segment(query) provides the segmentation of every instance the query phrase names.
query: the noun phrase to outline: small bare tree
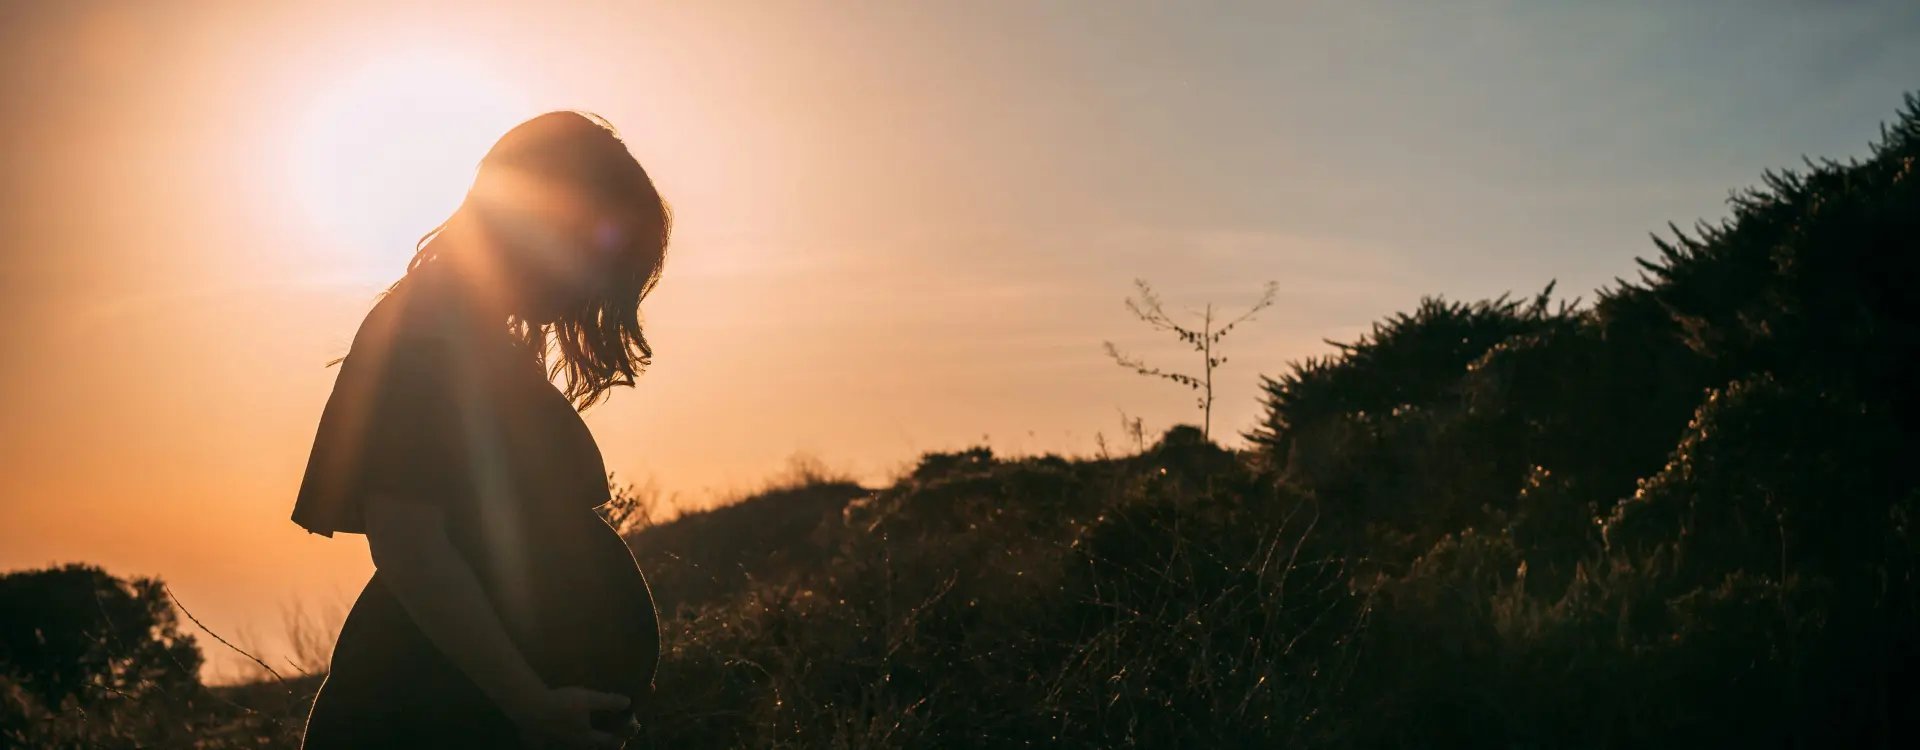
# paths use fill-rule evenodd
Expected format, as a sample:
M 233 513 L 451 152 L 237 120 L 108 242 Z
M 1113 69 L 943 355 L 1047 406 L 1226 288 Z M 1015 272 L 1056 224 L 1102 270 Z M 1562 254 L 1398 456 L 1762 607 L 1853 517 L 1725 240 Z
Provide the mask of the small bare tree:
M 1201 316 L 1201 326 L 1196 330 L 1176 323 L 1164 311 L 1160 300 L 1144 279 L 1135 279 L 1138 298 L 1129 297 L 1125 303 L 1130 312 L 1156 329 L 1172 331 L 1202 356 L 1203 368 L 1199 376 L 1166 371 L 1124 354 L 1110 341 L 1103 342 L 1106 353 L 1119 364 L 1141 374 L 1163 378 L 1201 392 L 1196 403 L 1203 412 L 1203 437 L 1210 440 L 1211 407 L 1213 400 L 1213 371 L 1228 360 L 1225 356 L 1216 356 L 1215 351 L 1221 340 L 1238 324 L 1250 319 L 1258 312 L 1274 303 L 1278 288 L 1277 281 L 1267 281 L 1260 300 L 1244 313 L 1223 323 L 1216 322 L 1214 306 L 1210 303 L 1201 311 L 1190 311 Z

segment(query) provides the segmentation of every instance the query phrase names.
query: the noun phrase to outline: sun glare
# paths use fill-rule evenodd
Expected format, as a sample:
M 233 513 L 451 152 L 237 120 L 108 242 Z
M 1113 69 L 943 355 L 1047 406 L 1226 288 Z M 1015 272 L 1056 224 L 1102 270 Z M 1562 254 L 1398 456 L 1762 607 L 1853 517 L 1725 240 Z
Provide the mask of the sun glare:
M 484 151 L 511 126 L 531 115 L 517 91 L 473 61 L 418 53 L 372 60 L 346 71 L 310 96 L 292 133 L 291 193 L 300 204 L 299 212 L 324 234 L 322 242 L 346 255 L 372 265 L 366 272 L 389 275 L 410 256 L 415 241 L 456 208 Z

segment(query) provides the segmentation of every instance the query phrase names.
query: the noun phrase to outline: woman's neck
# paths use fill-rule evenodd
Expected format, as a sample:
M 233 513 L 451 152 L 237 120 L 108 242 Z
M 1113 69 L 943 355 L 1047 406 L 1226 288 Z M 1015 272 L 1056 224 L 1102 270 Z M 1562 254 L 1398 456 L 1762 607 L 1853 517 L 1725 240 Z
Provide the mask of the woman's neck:
M 448 254 L 442 254 L 410 272 L 417 297 L 423 302 L 442 308 L 476 330 L 504 329 L 509 319 L 508 307 L 494 295 L 486 293 L 484 280 L 478 279 Z
M 503 325 L 512 317 L 538 325 L 546 323 L 527 314 L 538 306 L 521 297 L 527 280 L 518 277 L 512 265 L 505 262 L 504 254 L 485 230 L 470 223 L 455 222 L 431 241 L 437 246 L 431 266 L 438 266 L 453 294 L 463 298 L 463 304 L 474 314 Z

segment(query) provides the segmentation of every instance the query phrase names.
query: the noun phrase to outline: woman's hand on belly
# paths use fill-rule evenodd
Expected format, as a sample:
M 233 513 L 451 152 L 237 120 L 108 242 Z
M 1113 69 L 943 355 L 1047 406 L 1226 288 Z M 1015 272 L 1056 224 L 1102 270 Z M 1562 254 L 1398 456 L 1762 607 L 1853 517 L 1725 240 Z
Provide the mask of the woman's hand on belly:
M 592 725 L 594 711 L 621 711 L 630 705 L 626 696 L 573 687 L 550 688 L 516 646 L 472 570 L 447 537 L 441 512 L 432 505 L 391 498 L 367 510 L 367 535 L 376 566 L 402 607 L 424 635 L 504 712 L 520 730 L 522 740 L 537 748 L 619 748 L 620 740 Z
M 549 690 L 523 705 L 515 707 L 509 714 L 520 728 L 522 742 L 529 748 L 547 748 L 618 749 L 622 743 L 622 738 L 595 728 L 593 717 L 598 712 L 623 712 L 630 708 L 630 700 L 624 696 L 576 687 L 563 687 Z

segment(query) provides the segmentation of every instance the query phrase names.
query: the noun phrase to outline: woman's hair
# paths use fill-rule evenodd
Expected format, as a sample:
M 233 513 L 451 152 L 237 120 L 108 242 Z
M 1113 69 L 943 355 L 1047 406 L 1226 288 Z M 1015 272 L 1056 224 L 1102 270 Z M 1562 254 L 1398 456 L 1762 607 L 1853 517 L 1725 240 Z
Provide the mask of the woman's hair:
M 512 128 L 496 142 L 480 163 L 473 187 L 451 217 L 422 237 L 408 266 L 409 275 L 437 258 L 441 247 L 433 240 L 466 215 L 487 210 L 474 192 L 504 176 L 517 185 L 563 185 L 621 213 L 625 230 L 598 231 L 593 239 L 598 250 L 612 256 L 605 277 L 583 301 L 561 310 L 550 322 L 536 323 L 514 316 L 508 322 L 511 331 L 534 355 L 551 378 L 565 374 L 565 396 L 581 411 L 600 400 L 615 386 L 630 386 L 651 361 L 652 351 L 641 327 L 638 307 L 660 278 L 671 229 L 671 213 L 644 169 L 631 154 L 610 123 L 596 114 L 575 111 L 556 111 L 537 116 Z

